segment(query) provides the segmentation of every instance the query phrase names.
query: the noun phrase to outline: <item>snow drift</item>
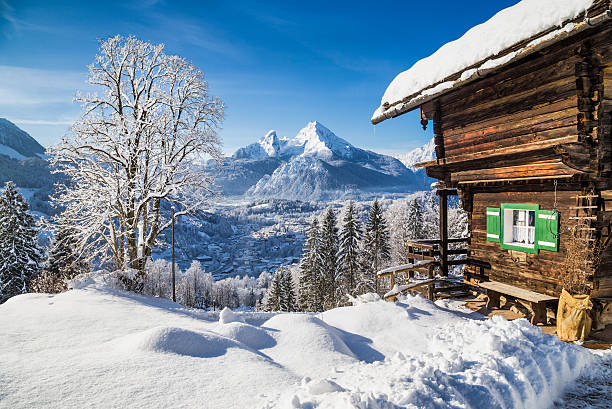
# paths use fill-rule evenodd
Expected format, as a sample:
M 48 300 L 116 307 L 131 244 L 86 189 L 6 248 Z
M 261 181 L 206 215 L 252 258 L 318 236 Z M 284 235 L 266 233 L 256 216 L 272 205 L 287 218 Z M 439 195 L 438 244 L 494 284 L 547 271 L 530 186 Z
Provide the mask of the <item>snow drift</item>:
M 470 312 L 461 311 L 447 302 L 432 303 L 420 297 L 407 297 L 397 304 L 384 302 L 374 295 L 359 298 L 354 306 L 339 308 L 320 314 L 282 313 L 207 312 L 183 308 L 169 301 L 110 290 L 98 281 L 81 282 L 80 288 L 56 295 L 28 294 L 14 297 L 0 307 L 0 407 L 129 407 L 288 408 L 457 408 L 461 407 L 522 408 L 546 408 L 587 368 L 592 376 L 602 358 L 578 346 L 564 343 L 522 320 L 509 322 L 502 318 L 487 319 Z

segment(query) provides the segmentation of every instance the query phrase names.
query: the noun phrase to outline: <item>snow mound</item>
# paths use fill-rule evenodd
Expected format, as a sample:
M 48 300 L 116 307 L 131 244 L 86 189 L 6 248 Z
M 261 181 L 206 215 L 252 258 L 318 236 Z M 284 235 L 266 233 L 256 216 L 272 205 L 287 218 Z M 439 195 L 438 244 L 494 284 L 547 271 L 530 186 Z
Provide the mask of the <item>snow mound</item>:
M 381 298 L 378 294 L 374 293 L 365 293 L 367 294 L 358 295 L 355 297 L 353 297 L 349 295 L 349 301 L 354 305 L 358 305 L 372 302 L 376 302 L 381 300 Z
M 324 379 L 322 380 L 314 381 L 307 383 L 307 388 L 308 392 L 314 395 L 319 395 L 323 394 L 337 392 L 341 392 L 345 390 L 336 383 L 329 380 Z
M 263 327 L 274 330 L 272 333 L 277 343 L 273 348 L 262 351 L 277 362 L 290 369 L 301 376 L 326 373 L 333 367 L 358 362 L 357 358 L 344 341 L 342 333 L 315 316 L 303 314 L 280 314 L 273 317 L 264 323 Z
M 238 315 L 233 312 L 230 308 L 226 307 L 220 312 L 219 319 L 220 324 L 225 324 L 234 322 L 238 322 L 242 321 Z
M 211 332 L 196 332 L 180 328 L 160 326 L 123 337 L 114 341 L 117 345 L 126 350 L 159 353 L 169 353 L 186 356 L 201 358 L 209 358 L 221 356 L 225 354 L 228 348 L 235 347 L 241 347 L 236 342 Z
M 267 333 L 264 329 L 255 326 L 240 322 L 230 322 L 220 326 L 214 331 L 225 337 L 241 343 L 253 349 L 258 350 L 265 348 L 269 348 L 274 346 L 276 342 L 272 336 Z

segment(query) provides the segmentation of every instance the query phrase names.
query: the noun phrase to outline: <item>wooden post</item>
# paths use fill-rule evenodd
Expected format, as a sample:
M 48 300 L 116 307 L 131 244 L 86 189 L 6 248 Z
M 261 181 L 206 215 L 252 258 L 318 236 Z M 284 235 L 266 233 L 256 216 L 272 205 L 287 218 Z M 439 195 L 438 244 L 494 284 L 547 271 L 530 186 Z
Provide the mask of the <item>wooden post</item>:
M 436 300 L 435 299 L 435 282 L 432 282 L 432 283 L 428 285 L 428 299 L 432 301 Z M 428 278 L 433 280 L 434 276 L 434 272 L 433 274 L 434 266 L 429 264 L 428 269 Z
M 172 299 L 175 303 L 176 301 L 176 293 L 175 264 L 175 208 L 173 207 L 171 208 L 172 214 L 172 269 L 172 273 L 171 271 L 172 279 Z
M 447 216 L 448 212 L 448 201 L 447 199 L 448 191 L 444 189 L 436 191 L 440 198 L 439 208 L 440 210 L 440 220 L 439 224 L 440 230 L 440 260 L 441 276 L 448 276 L 448 220 Z

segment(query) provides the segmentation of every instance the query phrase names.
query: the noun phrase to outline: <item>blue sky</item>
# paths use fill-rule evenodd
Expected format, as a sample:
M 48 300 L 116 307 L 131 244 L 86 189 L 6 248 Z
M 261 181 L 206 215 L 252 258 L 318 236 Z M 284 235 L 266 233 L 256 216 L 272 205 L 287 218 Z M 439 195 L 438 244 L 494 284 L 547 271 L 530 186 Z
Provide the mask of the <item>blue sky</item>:
M 369 120 L 388 84 L 396 75 L 449 41 L 456 39 L 473 26 L 486 20 L 501 9 L 516 4 L 517 0 L 416 2 L 410 1 L 360 2 L 301 1 L 289 2 L 145 0 L 140 2 L 120 1 L 56 1 L 0 0 L 0 115 L 16 123 L 46 146 L 53 144 L 79 114 L 81 108 L 71 100 L 77 89 L 85 89 L 87 70 L 97 51 L 98 39 L 118 34 L 135 36 L 146 41 L 165 44 L 167 52 L 188 58 L 204 71 L 213 94 L 222 98 L 228 107 L 221 135 L 226 153 L 256 140 L 273 128 L 282 136 L 294 136 L 308 121 L 317 120 L 354 145 L 382 152 L 405 152 L 426 142 L 432 131 L 422 132 L 416 112 L 382 123 L 374 129 Z

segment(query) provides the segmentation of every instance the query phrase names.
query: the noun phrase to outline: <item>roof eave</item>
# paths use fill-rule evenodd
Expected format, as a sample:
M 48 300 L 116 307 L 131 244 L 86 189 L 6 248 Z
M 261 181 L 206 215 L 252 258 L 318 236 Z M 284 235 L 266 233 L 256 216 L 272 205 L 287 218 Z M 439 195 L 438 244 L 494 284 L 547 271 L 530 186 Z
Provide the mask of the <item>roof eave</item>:
M 384 121 L 387 119 L 396 117 L 408 112 L 426 103 L 465 85 L 492 73 L 497 72 L 511 64 L 545 48 L 588 29 L 599 25 L 612 19 L 612 11 L 609 9 L 594 17 L 585 19 L 579 23 L 569 32 L 562 32 L 555 36 L 530 47 L 524 48 L 517 52 L 515 56 L 500 64 L 488 69 L 476 70 L 474 74 L 467 78 L 462 80 L 455 80 L 452 86 L 443 90 L 426 95 L 421 95 L 426 91 L 434 88 L 447 81 L 442 81 L 424 89 L 423 89 L 413 96 L 407 96 L 407 102 L 399 102 L 375 116 L 371 117 L 371 123 L 375 125 Z M 459 75 L 469 69 L 466 69 L 453 74 L 453 76 Z

